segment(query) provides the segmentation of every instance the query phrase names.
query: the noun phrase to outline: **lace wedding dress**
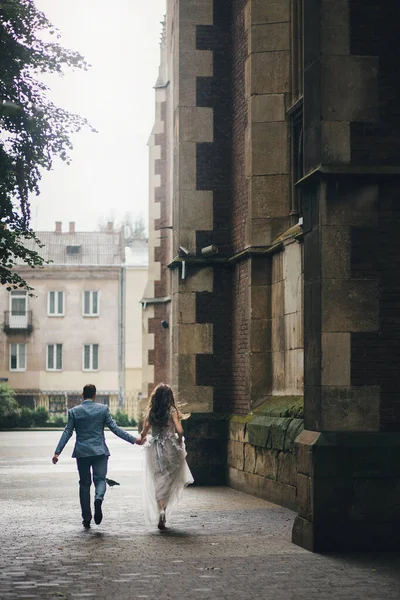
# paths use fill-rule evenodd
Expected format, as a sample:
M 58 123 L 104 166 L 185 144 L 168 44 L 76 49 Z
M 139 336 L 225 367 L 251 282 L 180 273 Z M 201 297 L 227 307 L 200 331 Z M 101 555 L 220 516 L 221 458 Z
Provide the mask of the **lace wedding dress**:
M 156 526 L 159 520 L 160 512 L 160 505 L 166 507 L 167 518 L 177 505 L 183 493 L 183 489 L 194 481 L 186 460 L 187 455 L 184 440 L 180 444 L 171 415 L 167 424 L 164 428 L 152 428 L 152 435 L 143 447 L 144 451 L 144 479 L 142 493 L 144 515 L 146 524 L 150 526 Z M 177 410 L 172 407 L 171 414 Z

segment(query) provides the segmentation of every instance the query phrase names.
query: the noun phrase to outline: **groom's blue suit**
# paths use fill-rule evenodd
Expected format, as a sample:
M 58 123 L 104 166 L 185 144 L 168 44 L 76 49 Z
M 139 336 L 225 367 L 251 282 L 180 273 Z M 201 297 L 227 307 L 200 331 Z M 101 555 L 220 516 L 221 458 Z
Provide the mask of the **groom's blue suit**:
M 77 459 L 77 464 L 80 477 L 80 498 L 83 522 L 90 522 L 92 517 L 90 503 L 91 467 L 93 471 L 93 480 L 95 487 L 95 500 L 103 500 L 106 489 L 107 464 L 110 453 L 105 441 L 104 430 L 106 426 L 116 435 L 132 444 L 136 444 L 136 438 L 119 427 L 112 418 L 107 406 L 88 399 L 68 411 L 68 421 L 54 454 L 59 455 L 71 437 L 75 429 L 76 433 L 76 441 L 72 456 Z

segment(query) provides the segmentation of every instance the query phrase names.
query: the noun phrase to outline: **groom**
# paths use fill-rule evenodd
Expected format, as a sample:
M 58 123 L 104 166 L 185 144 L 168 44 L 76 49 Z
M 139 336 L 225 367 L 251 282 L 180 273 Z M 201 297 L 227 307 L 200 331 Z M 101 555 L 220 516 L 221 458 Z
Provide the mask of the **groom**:
M 94 518 L 95 524 L 100 524 L 102 520 L 102 504 L 106 489 L 106 482 L 107 466 L 110 453 L 105 441 L 104 430 L 106 425 L 116 435 L 132 444 L 141 442 L 140 435 L 137 439 L 116 425 L 107 406 L 96 402 L 96 386 L 89 384 L 83 387 L 83 402 L 69 410 L 67 424 L 55 451 L 52 462 L 57 465 L 59 456 L 75 429 L 76 433 L 76 441 L 72 457 L 76 459 L 80 478 L 79 483 L 79 492 L 83 523 L 84 528 L 89 529 L 92 516 L 90 502 L 91 470 L 95 487 Z

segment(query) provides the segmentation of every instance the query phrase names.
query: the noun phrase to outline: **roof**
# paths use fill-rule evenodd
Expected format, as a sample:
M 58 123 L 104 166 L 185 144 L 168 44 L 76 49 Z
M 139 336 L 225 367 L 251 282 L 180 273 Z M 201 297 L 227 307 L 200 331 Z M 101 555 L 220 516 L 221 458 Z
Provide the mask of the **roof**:
M 45 261 L 52 261 L 52 265 L 103 266 L 108 266 L 121 265 L 124 259 L 124 245 L 122 237 L 119 232 L 89 232 L 59 233 L 44 231 L 38 231 L 36 234 L 40 241 L 44 244 L 44 248 L 39 248 L 33 240 L 26 241 L 26 247 L 36 251 L 43 257 Z M 21 260 L 19 264 L 24 264 Z

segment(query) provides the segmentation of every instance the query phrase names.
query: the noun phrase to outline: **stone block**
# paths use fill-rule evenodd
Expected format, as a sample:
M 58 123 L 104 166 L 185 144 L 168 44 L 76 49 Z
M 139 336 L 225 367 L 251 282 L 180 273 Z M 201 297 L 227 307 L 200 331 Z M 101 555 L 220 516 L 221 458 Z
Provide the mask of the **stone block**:
M 178 293 L 173 296 L 173 300 L 174 323 L 179 324 L 186 323 L 186 324 L 190 323 L 194 324 L 196 321 L 196 298 L 195 293 L 190 292 L 188 293 Z
M 252 218 L 264 218 L 283 217 L 289 215 L 290 210 L 289 175 L 271 175 L 269 176 L 263 176 L 253 177 L 249 179 L 249 195 Z M 261 98 L 264 96 L 256 96 L 252 98 Z
M 251 322 L 250 333 L 250 352 L 269 352 L 271 349 L 271 319 L 260 319 Z
M 303 393 L 304 385 L 304 353 L 302 348 L 285 351 L 285 393 L 289 395 L 299 395 Z
M 180 75 L 186 77 L 194 74 L 198 77 L 213 77 L 213 52 L 206 50 L 197 50 L 191 45 L 190 47 L 186 46 L 187 47 L 179 52 L 179 61 Z M 195 37 L 195 32 L 193 34 Z
M 290 217 L 277 217 L 273 218 L 248 218 L 246 222 L 246 235 L 245 237 L 246 245 L 251 246 L 268 246 L 273 244 L 275 239 L 284 231 L 288 228 L 290 219 Z
M 185 355 L 177 354 L 178 367 L 179 387 L 181 391 L 181 389 L 191 388 L 196 385 L 196 359 L 195 355 Z
M 256 286 L 258 285 L 263 286 L 271 284 L 271 263 L 269 257 L 261 256 L 254 256 L 251 258 L 250 271 L 250 286 Z
M 252 0 L 247 3 L 245 9 L 245 28 L 247 29 L 252 25 L 257 24 L 290 21 L 290 4 L 289 0 L 269 0 L 266 4 L 265 0 Z
M 248 168 L 247 175 L 250 176 L 254 175 L 258 176 L 263 175 L 276 175 L 288 173 L 289 169 L 288 160 L 288 137 L 287 124 L 283 122 L 273 122 L 269 123 L 254 123 L 248 127 L 249 133 L 249 145 L 246 149 L 248 156 Z
M 321 338 L 322 364 L 321 381 L 322 385 L 333 386 L 350 386 L 351 382 L 351 333 L 345 333 L 331 332 L 329 333 L 322 333 Z
M 213 25 L 213 0 L 201 0 L 200 2 L 197 0 L 189 0 L 179 4 L 179 16 L 180 24 L 185 26 L 181 28 L 184 30 L 186 26 L 192 25 Z
M 185 190 L 181 190 L 177 195 L 179 210 L 179 222 L 186 228 L 198 230 L 213 230 L 213 191 Z M 196 249 L 193 246 L 193 251 Z
M 246 472 L 253 473 L 255 472 L 256 456 L 256 451 L 255 447 L 249 444 L 245 444 L 244 447 L 244 469 Z
M 257 447 L 256 452 L 255 473 L 265 478 L 270 479 L 276 480 L 277 478 L 278 468 L 277 451 L 270 449 L 263 448 Z
M 283 278 L 285 279 L 284 298 L 284 313 L 286 314 L 295 313 L 302 310 L 303 300 L 303 278 L 302 255 L 302 246 L 298 243 L 291 243 L 285 247 L 285 251 L 283 253 Z
M 280 506 L 282 506 L 283 494 L 283 485 L 280 483 L 276 481 L 270 480 L 266 480 L 267 487 L 269 488 L 269 501 Z
M 253 53 L 247 58 L 245 66 L 245 90 L 246 98 L 258 94 L 286 94 L 289 90 L 289 59 L 290 53 L 287 51 L 275 51 L 277 52 L 257 53 Z
M 315 547 L 314 526 L 311 522 L 306 519 L 296 516 L 292 532 L 292 543 L 297 545 L 311 552 L 315 552 Z
M 302 419 L 293 418 L 289 424 L 286 433 L 284 445 L 284 452 L 294 452 L 294 447 L 295 441 L 300 434 L 304 429 L 304 420 Z
M 209 386 L 186 386 L 183 381 L 180 385 L 182 388 L 182 393 L 179 388 L 181 402 L 187 402 L 187 407 L 184 409 L 192 413 L 211 413 L 213 410 L 213 387 Z
M 195 270 L 188 265 L 187 264 L 186 275 L 186 279 L 180 282 L 180 291 L 184 290 L 186 292 L 213 292 L 214 272 L 213 267 L 209 267 Z
M 297 511 L 297 490 L 294 486 L 282 484 L 282 506 L 291 510 Z
M 313 520 L 314 507 L 313 496 L 313 485 L 311 477 L 298 473 L 297 478 L 297 500 L 298 512 L 299 516 L 309 521 Z
M 272 333 L 271 342 L 271 347 L 274 352 L 283 352 L 285 349 L 285 316 L 279 316 L 271 319 L 271 335 Z
M 263 447 L 267 447 L 271 448 L 272 440 L 270 431 L 273 421 L 273 417 L 267 417 L 260 415 L 255 415 L 251 421 L 249 422 L 247 427 L 248 433 L 248 437 L 249 443 L 255 446 Z
M 248 441 L 247 428 L 247 424 L 248 420 L 240 420 L 235 417 L 229 420 L 229 439 L 239 442 L 244 443 Z
M 244 444 L 230 440 L 228 440 L 228 466 L 236 469 L 242 471 L 244 470 Z
M 364 332 L 377 331 L 379 328 L 379 314 L 378 310 L 379 298 L 378 282 L 374 280 L 363 280 L 327 279 L 322 282 L 322 332 L 346 331 L 353 332 Z
M 322 54 L 346 55 L 350 55 L 350 26 L 349 5 L 348 0 L 322 0 L 321 11 L 321 48 Z
M 290 50 L 290 22 L 281 22 L 279 23 L 270 23 L 254 25 L 251 26 L 248 31 L 248 54 L 260 52 L 267 52 L 283 50 Z
M 274 418 L 271 424 L 270 430 L 271 432 L 271 447 L 277 450 L 283 450 L 284 448 L 286 433 L 290 423 L 292 419 L 288 418 Z
M 272 284 L 279 282 L 283 280 L 283 252 L 279 252 L 274 254 L 272 260 Z M 283 314 L 283 311 L 280 313 L 278 314 Z
M 285 352 L 283 351 L 281 352 L 272 352 L 272 376 L 273 392 L 278 394 L 278 395 L 283 393 L 285 388 Z
M 297 471 L 296 458 L 294 454 L 287 452 L 279 452 L 278 457 L 278 481 L 283 484 L 289 485 L 295 487 L 297 484 Z
M 350 126 L 350 122 L 332 121 L 323 121 L 321 125 L 322 129 L 322 164 L 327 165 L 350 164 L 351 160 L 351 149 Z
M 269 354 L 265 352 L 252 352 L 249 356 L 249 364 L 250 374 L 249 378 L 251 382 L 251 394 L 254 395 L 265 396 L 267 390 L 269 390 L 271 385 L 270 367 L 269 360 Z
M 259 286 L 253 285 L 250 289 L 250 301 L 251 305 L 250 310 L 250 317 L 252 320 L 265 319 L 269 318 L 270 314 L 270 293 L 271 291 L 270 286 Z
M 379 431 L 380 423 L 380 394 L 379 387 L 333 387 L 323 386 L 321 389 L 321 431 Z
M 275 283 L 272 283 L 271 290 L 271 300 L 272 298 L 271 307 L 271 314 L 272 318 L 283 316 L 285 311 L 285 307 L 284 300 L 285 294 L 284 281 L 280 280 Z M 274 262 L 272 266 L 274 267 Z M 274 268 L 273 272 L 274 275 Z
M 213 142 L 214 136 L 213 113 L 213 109 L 205 107 L 189 107 L 181 106 L 178 112 L 179 126 L 178 124 L 179 134 L 179 140 L 182 142 Z
M 301 311 L 290 314 L 286 314 L 283 319 L 284 321 L 284 347 L 278 348 L 281 350 L 285 349 L 286 350 L 302 349 L 304 345 L 302 327 L 302 323 L 303 315 Z
M 358 180 L 350 182 L 342 180 L 338 185 L 337 182 L 328 183 L 326 198 L 322 197 L 322 201 L 320 205 L 322 225 L 327 225 L 343 227 L 376 227 L 378 223 L 378 216 L 379 188 L 375 182 L 365 183 L 365 179 L 361 178 Z
M 192 190 L 196 189 L 196 142 L 180 142 L 178 149 L 178 165 L 177 174 L 178 180 L 176 189 Z
M 251 96 L 248 101 L 249 123 L 285 121 L 286 113 L 285 102 L 285 98 L 284 94 L 265 94 L 263 95 Z
M 350 228 L 343 226 L 323 226 L 320 233 L 321 237 L 322 267 L 322 276 L 326 278 L 343 279 L 349 279 L 351 276 L 351 259 L 350 255 L 351 251 L 350 232 Z
M 376 122 L 379 117 L 378 86 L 378 57 L 364 56 L 323 56 L 322 61 L 322 79 L 323 83 L 322 94 L 322 121 L 367 122 Z
M 178 326 L 179 330 L 179 354 L 213 354 L 213 328 L 212 324 L 205 323 L 207 324 L 182 324 Z

